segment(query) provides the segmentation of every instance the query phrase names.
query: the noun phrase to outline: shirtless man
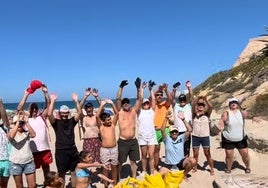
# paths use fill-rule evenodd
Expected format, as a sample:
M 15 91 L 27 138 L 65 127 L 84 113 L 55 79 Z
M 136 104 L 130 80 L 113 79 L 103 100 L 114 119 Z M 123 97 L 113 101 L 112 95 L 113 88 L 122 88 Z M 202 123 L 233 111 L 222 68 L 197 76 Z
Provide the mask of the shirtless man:
M 106 165 L 106 167 L 111 167 L 112 174 L 112 178 L 115 184 L 117 183 L 117 179 L 118 151 L 115 133 L 115 127 L 117 123 L 118 119 L 118 111 L 112 100 L 110 100 L 106 99 L 106 100 L 101 101 L 99 109 L 97 112 L 96 116 L 98 124 L 100 128 L 100 133 L 102 142 L 102 146 L 100 150 L 100 159 L 102 164 Z M 110 116 L 110 114 L 104 111 L 104 106 L 109 103 L 112 107 L 114 112 L 114 115 L 113 120 Z M 107 168 L 103 168 L 103 173 L 107 178 L 108 176 L 108 172 Z M 104 182 L 105 187 L 108 187 L 108 183 L 109 182 L 105 181 Z
M 127 80 L 123 80 L 120 85 L 117 94 L 116 98 L 117 102 L 117 107 L 119 111 L 119 136 L 118 143 L 119 159 L 118 157 L 119 163 L 119 169 L 118 167 L 119 175 L 119 180 L 121 179 L 120 174 L 122 166 L 126 161 L 128 156 L 129 156 L 132 174 L 132 177 L 136 178 L 137 166 L 136 161 L 140 161 L 140 150 L 139 146 L 138 141 L 135 136 L 136 130 L 136 120 L 137 114 L 139 111 L 142 103 L 141 90 L 140 85 L 141 87 L 141 79 L 137 78 L 135 82 L 135 83 L 137 90 L 137 99 L 135 105 L 131 108 L 130 101 L 128 98 L 121 99 L 123 88 L 125 86 L 128 84 Z
M 81 120 L 81 127 L 78 128 L 82 128 L 84 134 L 83 137 L 83 150 L 88 152 L 93 159 L 92 159 L 95 163 L 95 161 L 100 162 L 100 153 L 101 141 L 99 137 L 99 128 L 97 122 L 96 117 L 94 113 L 94 109 L 93 104 L 89 102 L 85 103 L 87 99 L 91 94 L 95 97 L 98 102 L 99 105 L 100 103 L 100 98 L 99 98 L 97 89 L 95 89 L 87 88 L 85 94 L 80 102 L 80 104 L 81 108 L 84 104 L 84 108 L 86 113 Z

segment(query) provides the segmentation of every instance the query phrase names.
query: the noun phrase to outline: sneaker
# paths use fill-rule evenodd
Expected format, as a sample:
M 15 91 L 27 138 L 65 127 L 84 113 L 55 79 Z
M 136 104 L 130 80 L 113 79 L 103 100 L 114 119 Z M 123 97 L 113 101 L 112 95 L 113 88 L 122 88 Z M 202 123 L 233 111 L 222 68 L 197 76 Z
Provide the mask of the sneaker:
M 145 177 L 146 173 L 147 172 L 143 171 L 138 175 L 141 177 Z

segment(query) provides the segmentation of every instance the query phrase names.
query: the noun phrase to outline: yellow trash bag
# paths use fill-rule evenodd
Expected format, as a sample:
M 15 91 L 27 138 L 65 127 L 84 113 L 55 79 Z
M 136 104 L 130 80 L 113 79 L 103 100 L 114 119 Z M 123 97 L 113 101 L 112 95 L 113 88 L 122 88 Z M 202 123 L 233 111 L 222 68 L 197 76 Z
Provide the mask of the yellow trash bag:
M 178 170 L 180 171 L 170 171 L 165 175 L 164 180 L 166 187 L 167 188 L 179 188 L 179 185 L 182 181 L 184 177 L 184 171 L 182 170 Z
M 116 186 L 115 184 L 114 188 L 143 188 L 142 182 L 137 180 L 137 179 L 130 177 L 127 178 L 127 179 L 122 182 L 119 182 Z
M 153 175 L 146 174 L 143 182 L 143 187 L 146 188 L 165 188 L 165 184 L 160 173 L 157 173 Z

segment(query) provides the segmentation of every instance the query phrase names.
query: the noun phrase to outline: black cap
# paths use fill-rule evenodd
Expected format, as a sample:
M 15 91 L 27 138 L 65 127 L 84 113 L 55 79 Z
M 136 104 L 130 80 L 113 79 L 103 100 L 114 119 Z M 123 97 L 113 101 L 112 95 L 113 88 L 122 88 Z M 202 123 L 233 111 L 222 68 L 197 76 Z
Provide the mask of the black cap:
M 179 101 L 186 101 L 186 95 L 184 94 L 180 94 L 178 98 Z
M 84 108 L 91 108 L 89 107 L 93 108 L 93 104 L 91 102 L 87 102 L 84 106 Z
M 128 98 L 123 98 L 121 102 L 122 105 L 126 103 L 128 103 L 129 105 L 130 101 Z

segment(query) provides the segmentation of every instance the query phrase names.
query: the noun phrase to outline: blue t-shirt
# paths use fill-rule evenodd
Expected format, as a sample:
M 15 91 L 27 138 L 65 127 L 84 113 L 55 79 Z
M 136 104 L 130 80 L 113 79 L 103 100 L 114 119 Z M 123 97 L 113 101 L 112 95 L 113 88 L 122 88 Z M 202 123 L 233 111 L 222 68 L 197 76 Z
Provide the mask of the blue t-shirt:
M 166 136 L 165 141 L 165 146 L 166 164 L 175 165 L 179 163 L 183 158 L 184 160 L 184 147 L 185 137 L 185 133 L 179 135 L 176 140 L 173 140 L 170 136 Z

